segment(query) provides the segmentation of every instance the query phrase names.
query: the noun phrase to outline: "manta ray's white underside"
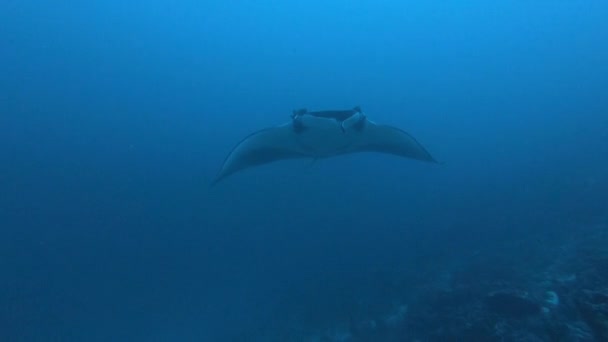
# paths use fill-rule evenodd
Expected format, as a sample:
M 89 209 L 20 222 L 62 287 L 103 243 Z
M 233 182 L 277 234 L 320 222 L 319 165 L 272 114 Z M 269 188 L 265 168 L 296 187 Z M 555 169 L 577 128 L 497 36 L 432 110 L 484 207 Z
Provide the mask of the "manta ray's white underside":
M 429 162 L 435 162 L 434 158 L 412 136 L 398 128 L 386 125 L 379 125 L 356 114 L 342 124 L 333 119 L 310 116 L 306 116 L 302 118 L 303 131 L 297 132 L 291 123 L 265 129 L 252 133 L 235 146 L 225 160 L 214 182 L 215 183 L 238 171 L 280 160 L 299 158 L 326 158 L 350 153 L 365 152 L 386 153 Z M 361 119 L 365 120 L 363 125 L 359 126 Z

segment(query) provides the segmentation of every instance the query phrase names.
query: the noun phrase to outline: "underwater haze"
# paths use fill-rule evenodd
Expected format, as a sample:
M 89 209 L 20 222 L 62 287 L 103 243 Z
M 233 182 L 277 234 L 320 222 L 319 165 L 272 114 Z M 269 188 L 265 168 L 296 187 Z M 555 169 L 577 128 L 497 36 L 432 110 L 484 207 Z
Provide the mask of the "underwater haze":
M 373 1 L 369 0 L 255 1 L 34 1 L 4 0 L 0 2 L 0 341 L 278 341 L 341 342 L 381 341 L 608 341 L 608 14 L 606 1 Z M 358 105 L 375 122 L 395 126 L 413 135 L 440 163 L 431 164 L 379 153 L 360 153 L 319 160 L 280 161 L 241 171 L 210 187 L 230 150 L 251 132 L 289 122 L 293 109 L 348 109 Z

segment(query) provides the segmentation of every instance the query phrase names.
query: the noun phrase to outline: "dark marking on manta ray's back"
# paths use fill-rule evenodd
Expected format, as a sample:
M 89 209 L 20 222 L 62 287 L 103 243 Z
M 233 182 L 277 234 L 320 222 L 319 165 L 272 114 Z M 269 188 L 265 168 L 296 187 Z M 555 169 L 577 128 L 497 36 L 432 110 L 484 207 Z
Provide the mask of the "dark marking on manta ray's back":
M 358 128 L 360 129 L 365 118 L 360 107 L 358 106 L 347 110 L 333 110 L 317 111 L 309 112 L 306 108 L 294 110 L 291 117 L 293 121 L 294 128 L 298 133 L 305 128 L 301 123 L 302 116 L 306 115 L 320 118 L 335 119 L 340 125 L 340 127 L 344 133 L 345 131 L 344 122 L 348 119 L 352 117 L 357 114 L 361 114 L 361 123 Z

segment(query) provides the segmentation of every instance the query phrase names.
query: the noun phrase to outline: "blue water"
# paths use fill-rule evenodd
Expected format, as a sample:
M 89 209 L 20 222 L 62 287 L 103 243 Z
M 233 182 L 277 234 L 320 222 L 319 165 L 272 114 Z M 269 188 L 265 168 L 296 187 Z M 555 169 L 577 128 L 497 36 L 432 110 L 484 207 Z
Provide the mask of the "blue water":
M 562 298 L 586 290 L 607 294 L 608 264 L 602 245 L 608 221 L 608 4 L 600 1 L 407 2 L 401 1 L 104 1 L 83 2 L 3 0 L 0 4 L 0 341 L 447 341 L 444 327 L 453 325 L 450 305 L 460 308 L 455 296 L 446 302 L 428 300 L 449 311 L 436 317 L 419 310 L 433 293 L 456 293 L 465 287 L 469 303 L 497 291 L 557 292 Z M 252 131 L 287 122 L 293 109 L 305 107 L 314 110 L 350 108 L 360 104 L 371 120 L 400 127 L 413 135 L 443 164 L 432 165 L 380 154 L 356 154 L 318 161 L 287 161 L 243 171 L 212 188 L 208 187 L 232 146 Z M 550 313 L 571 331 L 580 325 L 591 341 L 603 338 L 590 315 L 575 316 L 573 299 Z M 551 327 L 520 324 L 501 307 L 492 312 L 492 336 L 499 338 L 506 325 L 545 339 Z M 495 274 L 507 268 L 518 274 L 507 281 Z M 450 338 L 470 341 L 472 337 L 455 331 Z M 447 291 L 441 279 L 451 278 Z M 490 312 L 495 301 L 485 301 Z

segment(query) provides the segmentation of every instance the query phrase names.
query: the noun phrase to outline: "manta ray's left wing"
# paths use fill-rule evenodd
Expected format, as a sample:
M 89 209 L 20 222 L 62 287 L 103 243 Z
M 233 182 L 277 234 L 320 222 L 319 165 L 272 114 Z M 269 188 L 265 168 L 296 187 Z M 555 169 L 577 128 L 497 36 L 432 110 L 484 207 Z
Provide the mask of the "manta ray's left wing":
M 216 183 L 226 177 L 236 172 L 244 169 L 285 159 L 301 158 L 310 157 L 310 154 L 298 144 L 297 137 L 290 123 L 280 126 L 264 129 L 251 134 L 239 142 L 233 149 L 226 158 L 216 178 L 212 183 Z

